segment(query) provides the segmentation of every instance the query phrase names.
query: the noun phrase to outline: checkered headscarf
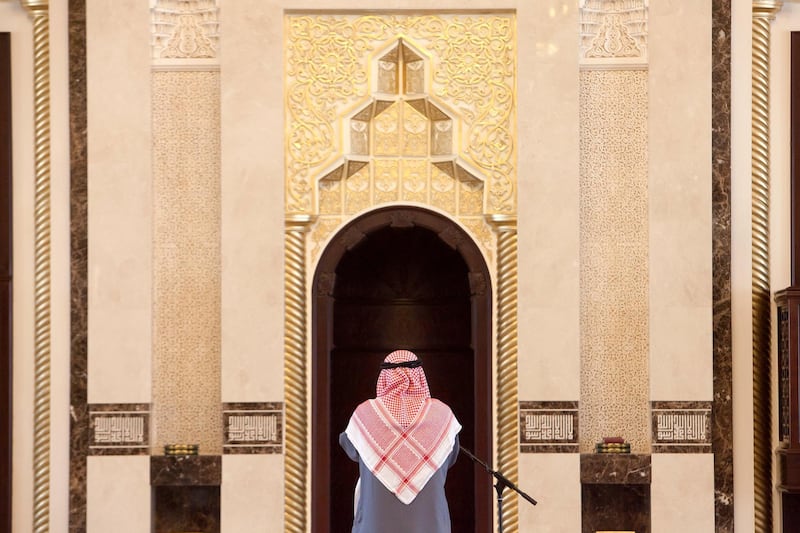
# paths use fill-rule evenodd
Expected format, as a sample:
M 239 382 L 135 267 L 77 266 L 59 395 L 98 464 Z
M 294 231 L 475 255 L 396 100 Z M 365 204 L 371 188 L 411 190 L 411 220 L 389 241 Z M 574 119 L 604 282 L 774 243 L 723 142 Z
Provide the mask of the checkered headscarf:
M 405 428 L 409 426 L 422 408 L 425 400 L 431 397 L 423 367 L 405 368 L 401 367 L 381 370 L 376 387 L 376 396 L 389 411 L 401 427 Z M 417 355 L 407 350 L 396 350 L 387 356 L 383 362 L 390 363 L 398 363 L 417 360 Z
M 400 367 L 382 370 L 378 378 L 376 398 L 362 403 L 355 410 L 345 432 L 364 463 L 383 485 L 406 504 L 410 503 L 433 475 L 444 463 L 454 447 L 455 439 L 461 427 L 449 407 L 441 401 L 431 398 L 424 372 L 421 367 L 411 368 Z M 397 350 L 386 356 L 385 363 L 397 363 L 417 360 L 416 355 L 406 350 Z

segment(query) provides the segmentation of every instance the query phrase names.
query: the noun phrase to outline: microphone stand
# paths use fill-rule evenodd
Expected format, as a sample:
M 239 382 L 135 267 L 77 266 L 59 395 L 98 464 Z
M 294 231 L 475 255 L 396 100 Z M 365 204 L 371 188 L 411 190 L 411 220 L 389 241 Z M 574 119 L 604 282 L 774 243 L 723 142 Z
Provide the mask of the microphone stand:
M 503 492 L 506 487 L 509 487 L 533 505 L 538 502 L 524 492 L 512 482 L 505 477 L 502 473 L 494 470 L 484 462 L 463 446 L 459 445 L 461 451 L 465 453 L 472 461 L 484 467 L 486 471 L 496 479 L 494 486 L 497 494 L 498 510 L 499 533 L 503 533 L 503 515 L 502 511 L 503 499 Z

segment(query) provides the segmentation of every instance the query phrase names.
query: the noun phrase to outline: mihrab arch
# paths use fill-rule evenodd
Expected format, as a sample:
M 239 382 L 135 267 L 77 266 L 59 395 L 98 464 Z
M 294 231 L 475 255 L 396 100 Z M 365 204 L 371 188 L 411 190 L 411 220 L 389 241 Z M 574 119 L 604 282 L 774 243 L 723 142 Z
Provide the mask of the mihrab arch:
M 323 252 L 312 283 L 312 508 L 312 532 L 323 533 L 347 529 L 352 521 L 352 493 L 357 471 L 335 444 L 351 411 L 361 401 L 373 396 L 377 365 L 388 352 L 396 348 L 410 348 L 423 358 L 432 394 L 450 404 L 463 426 L 461 442 L 483 458 L 492 456 L 492 341 L 492 303 L 489 271 L 478 247 L 460 227 L 446 217 L 418 207 L 391 206 L 372 211 L 350 222 L 335 236 Z M 465 456 L 453 467 L 447 489 L 451 507 L 458 509 L 452 520 L 455 531 L 485 531 L 491 528 L 490 482 Z

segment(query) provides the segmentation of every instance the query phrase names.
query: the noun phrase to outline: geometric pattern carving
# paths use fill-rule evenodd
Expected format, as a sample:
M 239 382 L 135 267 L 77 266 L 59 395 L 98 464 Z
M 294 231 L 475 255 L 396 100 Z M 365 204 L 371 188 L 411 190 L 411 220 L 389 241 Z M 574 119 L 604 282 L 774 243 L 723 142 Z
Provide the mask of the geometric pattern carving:
M 650 407 L 648 281 L 648 251 L 647 82 L 648 72 L 640 70 L 585 70 L 580 72 L 580 188 L 580 269 L 581 392 L 579 409 L 581 418 L 581 450 L 585 453 L 593 451 L 597 440 L 605 436 L 621 436 L 628 440 L 636 453 L 649 453 L 651 445 Z
M 394 202 L 413 203 L 431 206 L 454 216 L 472 231 L 488 256 L 493 256 L 494 238 L 489 226 L 483 219 L 485 196 L 484 178 L 477 177 L 478 172 L 467 168 L 467 163 L 452 153 L 454 124 L 458 123 L 441 104 L 426 93 L 425 79 L 426 61 L 422 52 L 415 50 L 400 37 L 388 51 L 377 59 L 378 73 L 373 97 L 351 114 L 345 122 L 350 138 L 347 154 L 317 182 L 318 221 L 311 235 L 312 257 L 316 257 L 331 233 L 345 220 L 374 206 Z
M 711 453 L 711 401 L 653 401 L 651 405 L 652 421 L 652 448 L 654 452 L 665 453 Z
M 282 453 L 283 431 L 283 402 L 268 402 L 266 403 L 227 403 L 223 404 L 224 453 L 229 454 L 258 453 Z
M 150 404 L 89 404 L 89 455 L 145 455 L 149 453 L 150 411 Z
M 578 431 L 578 402 L 570 401 L 557 401 L 543 402 L 519 401 L 520 415 L 520 453 L 540 453 L 544 452 L 575 453 L 579 452 Z

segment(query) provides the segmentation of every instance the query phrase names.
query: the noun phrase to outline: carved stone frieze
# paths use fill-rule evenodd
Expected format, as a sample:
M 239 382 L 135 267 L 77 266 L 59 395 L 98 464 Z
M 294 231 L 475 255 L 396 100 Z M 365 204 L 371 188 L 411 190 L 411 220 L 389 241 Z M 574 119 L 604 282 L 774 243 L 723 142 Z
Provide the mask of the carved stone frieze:
M 197 60 L 202 59 L 217 59 L 219 36 L 219 10 L 216 0 L 157 0 L 151 9 L 152 19 L 152 56 L 154 60 L 169 59 Z
M 287 73 L 287 136 L 286 212 L 313 212 L 319 216 L 309 242 L 312 261 L 342 221 L 376 206 L 399 202 L 430 206 L 457 219 L 481 245 L 491 263 L 496 246 L 495 237 L 484 217 L 489 212 L 512 213 L 516 208 L 516 156 L 513 138 L 514 106 L 510 97 L 514 79 L 513 44 L 513 18 L 509 15 L 470 17 L 458 15 L 424 16 L 377 15 L 329 17 L 288 15 Z M 445 42 L 440 33 L 446 30 L 449 37 Z
M 581 67 L 585 69 L 598 68 L 612 69 L 641 68 L 647 66 L 647 30 L 648 0 L 580 0 Z

